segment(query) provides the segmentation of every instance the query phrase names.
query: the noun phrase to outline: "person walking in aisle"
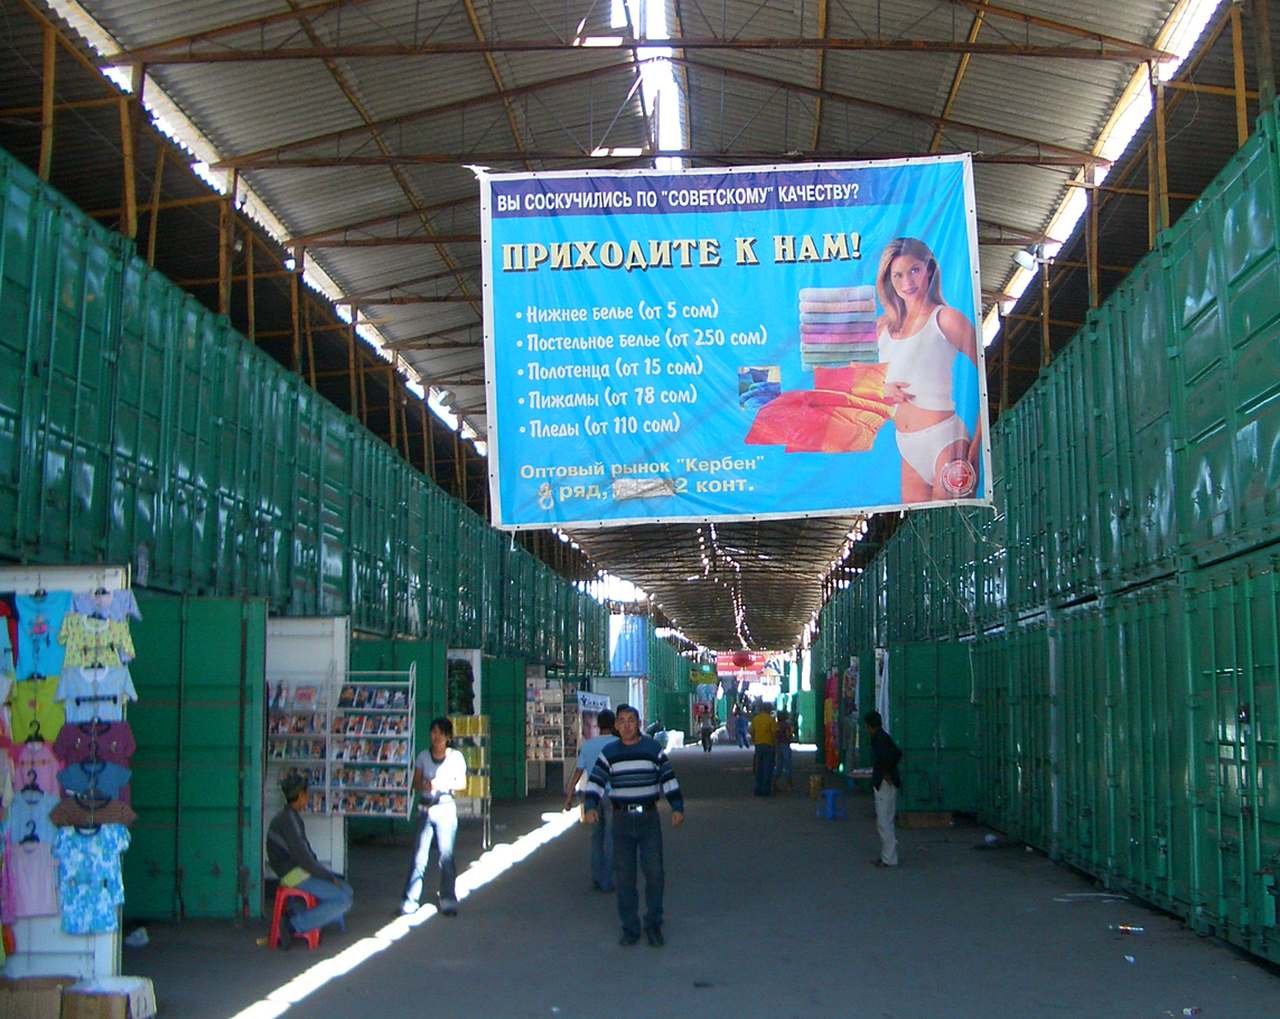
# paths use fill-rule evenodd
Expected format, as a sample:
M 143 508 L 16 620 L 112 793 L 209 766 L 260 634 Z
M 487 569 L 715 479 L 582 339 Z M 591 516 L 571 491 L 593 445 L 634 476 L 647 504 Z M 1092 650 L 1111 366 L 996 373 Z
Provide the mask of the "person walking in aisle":
M 656 801 L 665 794 L 672 811 L 672 827 L 680 827 L 684 819 L 684 800 L 669 759 L 655 740 L 640 733 L 640 719 L 636 708 L 621 704 L 616 713 L 617 740 L 605 746 L 596 759 L 585 790 L 583 822 L 597 824 L 601 810 L 612 811 L 614 867 L 618 909 L 622 927 L 621 946 L 633 945 L 640 939 L 641 925 L 638 913 L 637 856 L 645 877 L 646 910 L 643 929 L 651 946 L 660 947 L 665 943 L 662 931 L 665 876 L 661 828 Z
M 752 741 L 755 746 L 754 764 L 755 768 L 755 783 L 754 796 L 771 796 L 775 755 L 776 723 L 766 702 L 762 701 L 757 706 L 756 712 L 750 723 Z
M 710 713 L 702 714 L 700 726 L 700 737 L 704 753 L 710 753 L 712 749 L 712 739 L 714 732 L 714 720 Z
M 353 904 L 353 891 L 351 886 L 317 860 L 307 838 L 301 814 L 307 807 L 308 789 L 306 779 L 296 774 L 289 774 L 280 783 L 286 804 L 271 821 L 268 830 L 266 847 L 269 864 L 284 886 L 297 888 L 313 896 L 318 901 L 314 907 L 282 918 L 279 947 L 286 950 L 290 947 L 294 934 L 301 935 L 341 919 Z
M 736 745 L 740 748 L 749 748 L 748 735 L 748 729 L 749 721 L 745 712 L 741 707 L 736 707 L 733 711 L 732 721 L 733 720 Z
M 419 909 L 433 841 L 437 845 L 441 875 L 438 905 L 442 914 L 449 917 L 457 915 L 455 847 L 458 823 L 454 794 L 467 786 L 467 765 L 462 753 L 449 745 L 454 729 L 448 717 L 438 717 L 430 725 L 430 745 L 417 756 L 412 788 L 419 797 L 419 824 L 417 848 L 409 871 L 400 912 L 405 915 Z
M 781 710 L 778 715 L 775 739 L 775 768 L 773 778 L 774 789 L 779 788 L 783 779 L 786 779 L 788 791 L 793 788 L 792 756 L 791 745 L 794 739 L 794 728 L 789 712 Z
M 590 865 L 593 889 L 610 893 L 614 891 L 612 832 L 613 822 L 612 811 L 607 811 L 599 824 L 594 826 L 592 831 Z M 564 805 L 565 811 L 571 808 L 578 783 L 582 775 L 590 775 L 601 749 L 618 738 L 614 731 L 615 717 L 612 711 L 605 709 L 598 713 L 596 721 L 600 734 L 584 742 L 581 747 L 574 772 L 568 784 Z
M 899 862 L 897 851 L 895 827 L 897 793 L 901 785 L 898 765 L 903 753 L 882 726 L 882 717 L 877 711 L 867 713 L 865 723 L 870 733 L 873 762 L 872 778 L 878 834 L 881 845 L 880 856 L 872 862 L 878 867 L 897 867 Z

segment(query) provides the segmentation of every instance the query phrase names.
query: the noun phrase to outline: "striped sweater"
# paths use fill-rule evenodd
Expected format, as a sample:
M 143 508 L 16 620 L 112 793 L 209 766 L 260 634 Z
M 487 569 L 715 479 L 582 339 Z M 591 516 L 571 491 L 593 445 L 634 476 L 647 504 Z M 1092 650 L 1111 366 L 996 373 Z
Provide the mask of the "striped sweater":
M 599 753 L 585 788 L 584 808 L 591 811 L 598 808 L 607 788 L 609 800 L 617 804 L 654 804 L 660 796 L 665 795 L 673 811 L 682 813 L 684 809 L 683 797 L 670 762 L 658 743 L 650 737 L 642 736 L 637 743 L 626 745 L 620 739 L 606 745 Z

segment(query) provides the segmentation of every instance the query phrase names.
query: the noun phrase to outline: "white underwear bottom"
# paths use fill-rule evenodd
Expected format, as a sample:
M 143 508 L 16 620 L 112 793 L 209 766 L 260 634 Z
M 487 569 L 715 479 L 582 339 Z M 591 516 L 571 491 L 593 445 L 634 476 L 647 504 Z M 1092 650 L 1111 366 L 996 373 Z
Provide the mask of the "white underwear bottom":
M 961 441 L 967 443 L 971 438 L 963 421 L 957 415 L 953 415 L 935 424 L 913 432 L 897 431 L 897 444 L 903 458 L 930 486 L 936 483 L 939 456 L 948 446 Z

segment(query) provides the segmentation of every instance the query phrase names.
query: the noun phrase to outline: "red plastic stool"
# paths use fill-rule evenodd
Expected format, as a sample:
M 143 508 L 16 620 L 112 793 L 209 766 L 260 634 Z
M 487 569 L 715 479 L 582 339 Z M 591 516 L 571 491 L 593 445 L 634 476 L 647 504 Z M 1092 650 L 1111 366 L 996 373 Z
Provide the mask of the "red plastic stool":
M 302 900 L 308 910 L 318 905 L 316 897 L 298 888 L 279 885 L 276 893 L 267 947 L 274 949 L 278 946 L 282 919 L 288 898 L 297 898 Z M 320 930 L 317 928 L 310 931 L 294 933 L 296 937 L 304 938 L 307 942 L 309 950 L 314 950 L 318 947 L 320 939 Z

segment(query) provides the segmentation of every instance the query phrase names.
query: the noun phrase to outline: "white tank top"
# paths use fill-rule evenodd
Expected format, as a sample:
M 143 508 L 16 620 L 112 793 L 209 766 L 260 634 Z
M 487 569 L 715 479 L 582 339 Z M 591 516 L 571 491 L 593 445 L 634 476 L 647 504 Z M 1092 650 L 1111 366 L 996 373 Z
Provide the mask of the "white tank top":
M 940 305 L 917 332 L 899 339 L 893 339 L 885 328 L 878 333 L 878 348 L 880 360 L 889 365 L 884 381 L 904 383 L 912 393 L 908 402 L 922 409 L 941 411 L 955 411 L 952 389 L 952 367 L 957 349 L 945 337 L 936 321 L 941 310 Z

